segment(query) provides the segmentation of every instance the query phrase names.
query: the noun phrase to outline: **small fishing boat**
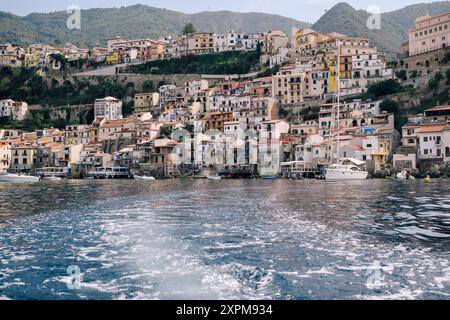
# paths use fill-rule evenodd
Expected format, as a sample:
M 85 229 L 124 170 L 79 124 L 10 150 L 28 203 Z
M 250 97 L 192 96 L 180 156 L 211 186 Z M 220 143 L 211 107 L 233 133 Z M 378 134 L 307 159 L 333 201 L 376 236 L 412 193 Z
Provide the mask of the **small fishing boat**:
M 8 174 L 4 175 L 0 175 L 0 182 L 13 183 L 35 183 L 40 181 L 40 178 L 38 177 L 26 175 L 16 174 Z
M 207 179 L 209 180 L 216 181 L 221 180 L 221 177 L 219 176 L 208 176 Z
M 155 181 L 156 179 L 154 177 L 150 176 L 146 176 L 134 175 L 134 179 L 136 180 L 145 181 Z
M 403 180 L 415 180 L 415 176 L 414 178 L 408 171 L 404 170 L 403 171 L 399 173 L 396 175 L 396 179 Z

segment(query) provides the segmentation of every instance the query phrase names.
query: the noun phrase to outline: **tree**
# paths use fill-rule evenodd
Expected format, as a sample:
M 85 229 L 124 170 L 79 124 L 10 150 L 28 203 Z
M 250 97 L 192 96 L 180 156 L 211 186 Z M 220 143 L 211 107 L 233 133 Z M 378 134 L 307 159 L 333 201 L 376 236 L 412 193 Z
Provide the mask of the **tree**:
M 434 77 L 436 81 L 440 82 L 444 77 L 443 76 L 441 72 L 437 72 Z
M 380 106 L 381 111 L 386 111 L 384 112 L 392 113 L 396 114 L 398 112 L 399 108 L 399 104 L 395 101 L 390 99 L 385 99 L 380 105 Z
M 446 80 L 446 85 L 450 85 L 450 69 L 447 69 L 446 74 L 447 82 Z
M 446 64 L 450 62 L 450 52 L 447 52 L 441 62 L 442 64 Z
M 406 71 L 402 69 L 402 70 L 397 71 L 396 73 L 396 77 L 402 80 L 402 81 L 406 81 L 407 79 L 407 75 Z
M 172 131 L 171 127 L 161 127 L 160 132 L 160 136 L 163 138 L 168 138 L 170 139 L 172 132 Z
M 395 101 L 390 99 L 385 99 L 380 105 L 380 109 L 381 111 L 394 114 L 394 122 L 395 128 L 399 131 L 401 131 L 401 128 L 408 122 L 407 117 L 404 116 L 401 111 L 398 102 Z
M 145 80 L 147 81 L 144 81 L 142 86 L 144 91 L 148 91 L 146 92 L 152 91 L 154 90 L 154 86 L 153 81 L 149 80 Z
M 182 128 L 191 133 L 194 133 L 194 129 L 195 129 L 194 125 L 190 123 L 186 123 L 188 124 L 185 124 L 184 128 Z
M 132 114 L 134 109 L 134 100 L 129 100 L 131 101 L 124 102 L 123 107 L 123 114 L 124 116 L 128 116 Z
M 433 79 L 430 79 L 428 83 L 428 87 L 430 90 L 434 90 L 438 89 L 439 85 L 439 81 L 435 78 L 431 78 Z
M 394 79 L 388 79 L 388 80 L 377 82 L 373 84 L 370 85 L 368 89 L 368 94 L 373 96 L 375 98 L 381 97 L 387 95 L 398 93 L 402 91 L 402 88 L 398 81 Z
M 183 28 L 182 33 L 183 35 L 187 35 L 191 34 L 196 33 L 196 30 L 192 23 L 189 23 Z

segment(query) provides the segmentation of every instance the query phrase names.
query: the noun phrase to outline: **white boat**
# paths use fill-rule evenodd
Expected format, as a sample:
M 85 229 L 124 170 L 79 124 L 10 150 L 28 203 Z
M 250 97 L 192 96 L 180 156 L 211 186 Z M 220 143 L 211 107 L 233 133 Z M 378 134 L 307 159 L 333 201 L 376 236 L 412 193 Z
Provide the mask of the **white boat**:
M 38 177 L 26 175 L 14 174 L 7 174 L 5 175 L 0 175 L 0 182 L 13 183 L 32 183 L 39 182 L 40 180 L 40 178 Z
M 367 171 L 361 169 L 357 165 L 345 164 L 335 164 L 326 169 L 325 179 L 330 181 L 349 180 L 366 180 L 369 174 Z
M 403 171 L 399 173 L 396 175 L 396 179 L 403 180 L 415 180 L 417 179 L 410 174 L 410 173 L 405 170 L 403 170 Z
M 218 181 L 216 180 L 221 180 L 221 177 L 219 176 L 208 176 L 207 179 L 209 180 Z
M 142 176 L 136 175 L 133 177 L 137 180 L 144 181 L 154 181 L 157 180 L 153 177 L 149 176 Z

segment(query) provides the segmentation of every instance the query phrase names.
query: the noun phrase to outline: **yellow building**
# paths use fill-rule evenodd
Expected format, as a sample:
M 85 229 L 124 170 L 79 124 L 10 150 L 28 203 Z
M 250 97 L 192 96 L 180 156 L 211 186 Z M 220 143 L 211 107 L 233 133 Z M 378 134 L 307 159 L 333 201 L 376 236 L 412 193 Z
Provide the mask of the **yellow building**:
M 337 92 L 338 87 L 337 78 L 337 71 L 336 60 L 329 60 L 328 65 L 329 73 L 329 77 L 328 81 L 329 85 L 329 92 Z
M 12 170 L 23 172 L 29 172 L 33 173 L 36 165 L 37 159 L 36 157 L 37 153 L 37 147 L 31 144 L 24 143 L 19 145 L 13 145 L 11 148 L 11 161 L 10 166 Z
M 163 59 L 165 55 L 165 45 L 161 43 L 157 43 L 155 42 L 152 46 L 152 56 L 156 58 L 157 59 Z
M 294 48 L 298 50 L 309 50 L 317 46 L 318 43 L 328 39 L 330 38 L 330 36 L 308 29 L 301 29 L 296 31 L 294 35 Z
M 191 53 L 196 54 L 202 54 L 212 52 L 214 52 L 214 34 L 212 33 L 196 33 L 189 37 L 188 42 L 188 49 Z
M 140 94 L 135 94 L 134 99 L 134 112 L 137 113 L 143 113 L 152 111 L 155 108 L 159 106 L 159 94 L 157 93 L 138 93 Z
M 106 64 L 113 65 L 118 63 L 119 61 L 119 54 L 116 52 L 114 52 L 110 54 L 106 57 Z
M 39 65 L 40 59 L 38 55 L 34 53 L 26 53 L 24 56 L 24 61 L 23 63 L 24 67 L 36 67 Z
M 343 79 L 351 79 L 352 77 L 353 66 L 352 61 L 352 56 L 350 55 L 346 56 L 341 56 L 340 61 L 340 78 Z

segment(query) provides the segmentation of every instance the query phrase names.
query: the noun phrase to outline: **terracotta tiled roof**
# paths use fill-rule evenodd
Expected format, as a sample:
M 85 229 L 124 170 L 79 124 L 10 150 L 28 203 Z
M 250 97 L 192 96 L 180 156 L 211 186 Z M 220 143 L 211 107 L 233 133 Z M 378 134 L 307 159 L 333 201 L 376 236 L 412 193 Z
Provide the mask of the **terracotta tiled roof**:
M 443 125 L 438 125 L 436 126 L 424 126 L 420 127 L 418 132 L 421 133 L 427 133 L 438 132 L 442 132 L 444 130 L 445 126 Z
M 448 105 L 446 106 L 437 106 L 433 108 L 426 110 L 426 112 L 435 111 L 445 111 L 443 110 L 448 111 L 446 110 L 450 111 L 450 106 Z

